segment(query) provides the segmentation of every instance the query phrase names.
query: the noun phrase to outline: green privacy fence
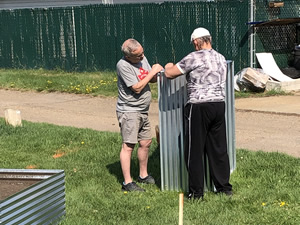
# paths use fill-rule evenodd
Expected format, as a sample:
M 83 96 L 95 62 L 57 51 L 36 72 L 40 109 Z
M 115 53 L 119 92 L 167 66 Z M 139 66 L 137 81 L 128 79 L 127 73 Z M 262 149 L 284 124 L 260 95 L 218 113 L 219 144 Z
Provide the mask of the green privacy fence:
M 203 26 L 210 30 L 213 37 L 213 47 L 224 55 L 227 59 L 235 61 L 235 72 L 249 65 L 249 25 L 247 25 L 249 18 L 250 3 L 246 0 L 218 0 L 211 2 L 165 2 L 161 4 L 131 4 L 109 5 L 94 5 L 78 7 L 36 9 L 0 10 L 0 68 L 40 68 L 84 71 L 93 70 L 114 70 L 117 62 L 121 56 L 120 47 L 125 39 L 132 37 L 143 43 L 146 56 L 151 64 L 158 62 L 163 65 L 170 61 L 177 62 L 193 49 L 189 42 L 191 33 L 196 27 Z M 287 16 L 299 12 L 299 6 L 297 10 L 286 9 Z M 257 0 L 257 10 L 261 8 L 259 4 L 266 4 L 264 0 Z M 291 5 L 299 5 L 299 1 L 284 1 Z M 257 19 L 263 19 L 263 14 L 257 14 Z
M 299 32 L 300 26 L 296 22 L 291 24 L 280 24 L 268 26 L 256 27 L 255 30 L 255 52 L 270 52 L 272 53 L 277 64 L 281 68 L 289 66 L 293 66 L 293 61 L 294 57 L 292 52 L 296 45 L 300 44 L 300 37 Z M 255 17 L 255 21 L 268 21 L 276 19 L 293 18 L 300 18 L 300 0 L 291 0 L 279 1 L 284 3 L 283 7 L 270 7 L 269 4 L 271 2 L 280 2 L 278 1 L 255 0 Z
M 132 4 L 110 5 L 94 5 L 79 7 L 36 9 L 6 10 L 0 11 L 0 67 L 9 68 L 45 68 L 50 69 L 59 68 L 65 70 L 76 70 L 80 71 L 91 70 L 114 70 L 116 63 L 121 56 L 120 47 L 124 40 L 130 37 L 137 39 L 143 44 L 146 56 L 151 64 L 158 62 L 163 65 L 170 61 L 176 62 L 193 49 L 189 42 L 191 33 L 197 26 L 204 26 L 212 32 L 214 48 L 224 54 L 227 59 L 234 60 L 238 68 L 248 65 L 248 42 L 243 39 L 247 33 L 248 9 L 248 1 L 217 1 L 215 2 L 167 2 L 160 4 Z

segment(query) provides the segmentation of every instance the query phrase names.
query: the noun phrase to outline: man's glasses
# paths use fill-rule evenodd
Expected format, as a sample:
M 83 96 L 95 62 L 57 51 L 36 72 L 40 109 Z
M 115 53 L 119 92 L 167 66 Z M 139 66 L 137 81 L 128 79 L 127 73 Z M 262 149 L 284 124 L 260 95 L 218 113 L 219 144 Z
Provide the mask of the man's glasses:
M 136 55 L 132 55 L 128 57 L 132 58 L 142 58 L 144 56 L 144 52 L 140 53 L 142 54 Z

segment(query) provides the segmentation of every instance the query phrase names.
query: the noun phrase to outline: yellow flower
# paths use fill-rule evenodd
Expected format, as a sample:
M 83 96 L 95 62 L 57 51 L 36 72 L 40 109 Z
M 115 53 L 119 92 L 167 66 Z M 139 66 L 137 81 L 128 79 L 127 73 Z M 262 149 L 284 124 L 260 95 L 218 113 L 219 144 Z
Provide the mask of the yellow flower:
M 283 206 L 287 204 L 285 202 L 281 202 L 280 205 L 281 208 Z
M 146 206 L 147 209 L 150 209 L 150 206 Z
M 124 190 L 124 194 L 127 194 L 129 192 L 125 191 Z
M 262 206 L 265 206 L 267 204 L 264 202 L 262 202 Z
M 81 143 L 83 146 L 84 142 L 84 141 L 82 141 Z

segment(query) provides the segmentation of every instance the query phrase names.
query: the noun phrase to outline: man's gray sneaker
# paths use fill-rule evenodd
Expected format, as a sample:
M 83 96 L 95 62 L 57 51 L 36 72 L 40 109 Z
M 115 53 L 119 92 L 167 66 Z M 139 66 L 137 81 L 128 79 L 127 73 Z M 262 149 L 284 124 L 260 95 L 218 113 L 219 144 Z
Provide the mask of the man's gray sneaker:
M 148 184 L 155 184 L 155 182 L 154 178 L 150 175 L 146 176 L 148 177 L 142 178 L 139 176 L 138 178 L 138 182 Z
M 146 190 L 138 186 L 135 182 L 132 182 L 127 184 L 125 185 L 126 184 L 122 184 L 122 190 L 125 191 L 131 191 L 129 192 L 134 191 L 138 191 L 143 192 Z

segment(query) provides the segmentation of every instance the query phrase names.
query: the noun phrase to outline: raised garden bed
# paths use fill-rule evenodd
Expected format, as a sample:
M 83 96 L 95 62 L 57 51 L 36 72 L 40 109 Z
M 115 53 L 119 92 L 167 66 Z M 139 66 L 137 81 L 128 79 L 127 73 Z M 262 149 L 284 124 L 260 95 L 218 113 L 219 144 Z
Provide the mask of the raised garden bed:
M 64 170 L 46 170 L 24 169 L 0 169 L 0 224 L 52 224 L 58 222 L 65 213 L 65 193 Z

